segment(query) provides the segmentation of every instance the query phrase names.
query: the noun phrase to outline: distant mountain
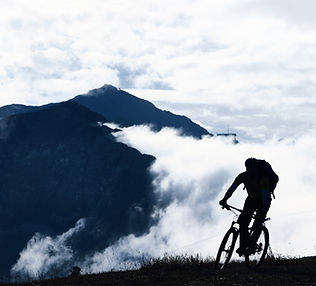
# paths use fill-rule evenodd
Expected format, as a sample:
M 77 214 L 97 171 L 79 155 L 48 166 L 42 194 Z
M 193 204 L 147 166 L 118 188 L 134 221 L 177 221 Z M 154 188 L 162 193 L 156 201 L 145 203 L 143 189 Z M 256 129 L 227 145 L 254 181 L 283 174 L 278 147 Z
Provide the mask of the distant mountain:
M 149 155 L 145 155 L 136 150 L 116 141 L 112 134 L 113 130 L 100 123 L 107 121 L 102 115 L 95 113 L 75 102 L 71 101 L 52 105 L 41 110 L 13 115 L 0 120 L 0 253 L 0 272 L 5 275 L 18 258 L 18 254 L 25 246 L 27 241 L 37 232 L 47 235 L 54 235 L 62 233 L 74 226 L 79 218 L 87 218 L 87 227 L 72 240 L 76 257 L 83 256 L 105 247 L 123 235 L 131 233 L 140 234 L 147 230 L 151 223 L 150 216 L 154 202 L 152 187 L 152 178 L 148 171 L 149 166 L 154 162 L 155 158 Z
M 160 110 L 148 101 L 141 99 L 126 92 L 109 85 L 104 85 L 103 87 L 89 91 L 87 94 L 76 96 L 73 100 L 87 107 L 91 110 L 103 115 L 110 121 L 125 127 L 133 125 L 148 124 L 152 125 L 152 128 L 157 131 L 162 129 L 164 127 L 171 127 L 180 129 L 182 135 L 192 136 L 200 138 L 204 135 L 212 135 L 208 131 L 184 116 L 176 115 L 168 111 Z
M 8 105 L 0 107 L 0 119 L 2 119 L 8 116 L 23 113 L 30 112 L 42 109 L 50 106 L 51 104 L 40 106 L 28 106 L 20 104 L 11 104 L 13 105 Z
M 88 108 L 92 111 L 96 112 L 104 116 L 109 122 L 113 122 L 123 127 L 146 124 L 151 126 L 153 130 L 158 131 L 165 127 L 172 127 L 180 130 L 180 134 L 200 138 L 204 135 L 211 135 L 208 131 L 184 116 L 174 114 L 168 111 L 161 110 L 148 101 L 141 99 L 126 92 L 109 85 L 104 85 L 103 87 L 89 91 L 87 94 L 77 96 L 69 101 L 74 101 Z M 37 106 L 13 105 L 8 105 L 0 108 L 0 119 L 10 115 L 28 112 L 40 109 L 46 108 L 51 105 Z

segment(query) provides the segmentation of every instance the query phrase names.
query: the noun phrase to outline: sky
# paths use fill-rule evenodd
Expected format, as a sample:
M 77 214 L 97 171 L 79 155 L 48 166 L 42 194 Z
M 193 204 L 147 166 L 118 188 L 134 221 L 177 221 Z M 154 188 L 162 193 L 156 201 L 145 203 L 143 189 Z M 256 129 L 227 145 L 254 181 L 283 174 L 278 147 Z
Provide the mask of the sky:
M 136 0 L 132 2 L 115 0 L 67 1 L 35 1 L 0 1 L 0 105 L 19 103 L 34 105 L 65 100 L 106 84 L 110 84 L 132 92 L 136 95 L 153 101 L 159 107 L 186 115 L 205 126 L 211 133 L 225 132 L 229 128 L 243 139 L 262 141 L 275 137 L 302 136 L 308 131 L 315 133 L 315 64 L 316 21 L 313 14 L 316 4 L 311 0 L 215 0 L 209 1 L 175 0 L 171 6 L 169 1 L 152 1 Z
M 164 130 L 156 135 L 144 127 L 125 129 L 118 139 L 157 157 L 157 162 L 151 171 L 166 175 L 157 184 L 157 194 L 173 198 L 167 208 L 157 215 L 161 218 L 158 225 L 144 238 L 127 237 L 110 248 L 90 258 L 90 267 L 96 271 L 104 268 L 104 253 L 124 252 L 128 243 L 138 246 L 148 246 L 148 253 L 156 254 L 148 242 L 156 239 L 155 249 L 173 250 L 180 245 L 190 245 L 200 238 L 214 237 L 215 246 L 223 231 L 222 225 L 231 220 L 231 216 L 217 208 L 217 201 L 236 174 L 242 170 L 244 160 L 251 155 L 268 159 L 280 175 L 279 193 L 271 211 L 272 220 L 269 226 L 274 234 L 272 246 L 282 253 L 315 254 L 315 243 L 303 244 L 307 233 L 315 240 L 310 230 L 311 221 L 316 221 L 313 211 L 316 161 L 315 149 L 316 129 L 316 66 L 316 21 L 314 14 L 316 3 L 312 0 L 195 0 L 156 1 L 149 0 L 121 1 L 102 0 L 78 1 L 0 0 L 0 106 L 15 103 L 38 105 L 66 100 L 108 83 L 152 102 L 158 107 L 188 116 L 215 134 L 229 130 L 237 133 L 241 145 L 235 146 L 217 139 L 205 138 L 199 141 L 180 137 L 172 130 Z M 23 260 L 38 245 L 31 241 L 14 269 L 23 269 Z M 46 243 L 54 241 L 63 247 L 65 241 L 62 236 L 54 238 L 35 237 L 32 241 Z M 193 244 L 193 251 L 213 254 L 206 239 L 206 244 Z M 238 192 L 236 203 L 241 204 L 243 197 Z M 176 224 L 180 233 L 170 231 Z M 121 263 L 112 258 L 116 265 Z M 41 267 L 32 265 L 30 269 Z

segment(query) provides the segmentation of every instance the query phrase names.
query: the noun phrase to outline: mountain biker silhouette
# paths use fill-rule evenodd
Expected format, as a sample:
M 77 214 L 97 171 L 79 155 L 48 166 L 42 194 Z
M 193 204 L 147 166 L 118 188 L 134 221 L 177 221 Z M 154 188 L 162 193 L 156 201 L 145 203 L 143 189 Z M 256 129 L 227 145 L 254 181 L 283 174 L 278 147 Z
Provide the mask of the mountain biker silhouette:
M 238 222 L 240 226 L 240 247 L 235 251 L 241 256 L 247 254 L 249 255 L 255 252 L 256 243 L 261 233 L 261 226 L 265 219 L 271 204 L 271 193 L 273 196 L 273 191 L 278 181 L 278 176 L 273 171 L 270 165 L 266 161 L 253 158 L 249 158 L 245 161 L 246 171 L 239 174 L 227 191 L 223 199 L 218 203 L 222 206 L 227 208 L 227 201 L 240 184 L 244 183 L 244 189 L 246 188 L 248 195 L 245 201 L 242 213 L 239 217 Z M 253 233 L 250 239 L 248 229 L 252 216 L 256 210 L 258 213 L 253 225 Z M 272 171 L 267 171 L 268 168 Z M 273 176 L 269 175 L 273 173 Z

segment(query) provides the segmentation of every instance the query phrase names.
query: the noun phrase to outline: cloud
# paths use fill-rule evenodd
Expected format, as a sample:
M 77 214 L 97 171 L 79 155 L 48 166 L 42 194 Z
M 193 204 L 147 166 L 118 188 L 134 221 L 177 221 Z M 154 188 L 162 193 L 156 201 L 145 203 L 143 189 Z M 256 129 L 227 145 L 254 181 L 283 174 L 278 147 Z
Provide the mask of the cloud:
M 299 2 L 294 0 L 280 0 L 276 1 L 270 0 L 255 0 L 251 1 L 244 1 L 244 8 L 253 13 L 263 12 L 276 17 L 283 19 L 288 22 L 296 25 L 301 26 L 301 25 L 306 28 L 310 28 L 311 26 L 315 26 L 316 22 L 312 12 L 316 7 L 315 2 L 311 0 L 304 0 Z
M 2 40 L 0 61 L 1 65 L 0 104 L 18 103 L 37 104 L 64 100 L 107 83 L 123 88 L 142 88 L 171 89 L 198 94 L 201 90 L 207 91 L 210 96 L 205 98 L 205 103 L 211 104 L 215 97 L 220 103 L 230 100 L 238 103 L 252 101 L 262 97 L 274 100 L 291 97 L 291 92 L 306 98 L 310 97 L 315 89 L 315 68 L 312 63 L 315 56 L 315 27 L 313 23 L 309 24 L 308 29 L 294 24 L 309 11 L 313 11 L 314 4 L 310 1 L 305 0 L 304 4 L 284 1 L 196 1 L 188 0 L 175 2 L 172 8 L 167 0 L 155 3 L 138 0 L 131 3 L 126 2 L 91 0 L 88 5 L 86 1 L 77 1 L 75 5 L 60 1 L 48 1 L 44 6 L 40 1 L 13 1 L 1 4 L 0 36 Z M 307 83 L 311 88 L 305 89 Z
M 238 173 L 244 171 L 244 160 L 249 157 L 263 158 L 270 162 L 280 179 L 269 214 L 273 219 L 266 224 L 270 232 L 271 246 L 274 254 L 305 256 L 315 254 L 316 233 L 311 231 L 316 217 L 314 203 L 316 199 L 314 188 L 316 181 L 313 167 L 316 161 L 316 136 L 307 135 L 298 139 L 276 140 L 269 140 L 263 143 L 241 143 L 236 145 L 228 138 L 217 138 L 206 136 L 199 140 L 189 137 L 180 137 L 177 130 L 166 128 L 157 133 L 153 132 L 146 126 L 133 126 L 115 134 L 117 140 L 136 148 L 145 153 L 153 154 L 157 159 L 151 169 L 155 176 L 154 186 L 158 202 L 152 215 L 157 223 L 142 235 L 137 236 L 133 234 L 123 237 L 108 247 L 82 259 L 75 262 L 85 273 L 138 268 L 145 259 L 167 255 L 199 254 L 204 257 L 215 256 L 222 237 L 229 227 L 234 215 L 221 209 L 218 203 Z M 13 273 L 22 273 L 34 277 L 42 273 L 46 274 L 56 267 L 68 263 L 73 257 L 72 249 L 67 244 L 67 240 L 77 232 L 83 229 L 84 223 L 79 221 L 76 226 L 65 233 L 54 238 L 35 235 L 21 253 L 20 258 L 13 268 Z M 241 208 L 247 193 L 240 185 L 229 202 L 234 205 Z
M 136 82 L 137 86 L 146 88 L 166 90 L 171 89 L 171 86 L 164 82 L 162 78 L 156 73 L 150 70 L 150 66 L 138 67 L 132 67 L 134 66 L 128 67 L 123 63 L 111 67 L 118 71 L 118 76 L 120 80 L 118 85 L 122 88 L 132 88 Z
M 32 278 L 46 277 L 49 273 L 57 274 L 52 272 L 57 270 L 59 274 L 67 274 L 67 269 L 61 270 L 61 267 L 69 264 L 73 256 L 73 251 L 70 246 L 67 245 L 68 240 L 74 235 L 84 229 L 85 225 L 85 219 L 80 219 L 73 228 L 62 234 L 55 237 L 46 236 L 36 233 L 29 241 L 26 246 L 22 251 L 16 264 L 12 267 L 11 274 L 13 277 Z
M 244 142 L 265 142 L 266 140 L 290 138 L 299 138 L 308 134 L 316 134 L 315 115 L 314 111 L 316 102 L 316 98 L 313 95 L 313 86 L 305 83 L 303 95 L 298 93 L 299 88 L 287 89 L 283 92 L 290 96 L 286 96 L 281 94 L 277 97 L 263 90 L 256 91 L 259 96 L 250 96 L 230 98 L 231 97 L 218 97 L 207 90 L 201 90 L 194 92 L 182 92 L 175 90 L 171 91 L 157 90 L 136 90 L 132 89 L 128 91 L 154 103 L 158 108 L 170 111 L 177 114 L 184 114 L 214 134 L 219 133 L 226 132 L 228 127 L 231 132 L 237 133 L 239 139 Z
M 80 266 L 86 273 L 138 268 L 145 259 L 167 255 L 199 254 L 204 257 L 215 256 L 222 237 L 229 227 L 234 215 L 221 209 L 218 203 L 237 174 L 244 170 L 244 163 L 245 159 L 252 156 L 265 159 L 270 162 L 280 177 L 280 181 L 275 192 L 276 196 L 269 213 L 272 218 L 267 224 L 270 234 L 270 241 L 273 253 L 294 256 L 314 255 L 316 234 L 310 230 L 316 218 L 316 213 L 314 208 L 315 196 L 314 187 L 316 182 L 313 168 L 308 167 L 315 165 L 316 157 L 315 148 L 316 138 L 312 136 L 305 136 L 296 141 L 292 140 L 275 141 L 271 140 L 264 143 L 242 143 L 235 145 L 229 139 L 205 137 L 200 141 L 190 137 L 182 137 L 178 135 L 176 130 L 166 128 L 157 133 L 152 132 L 147 126 L 127 127 L 120 133 L 116 133 L 117 140 L 137 148 L 143 152 L 155 155 L 157 159 L 151 170 L 157 177 L 155 184 L 157 197 L 159 201 L 152 215 L 158 220 L 157 224 L 151 227 L 148 232 L 140 236 L 131 235 L 124 237 L 105 249 L 98 252 L 81 262 Z M 246 196 L 246 191 L 239 187 L 230 200 L 231 204 L 241 207 Z

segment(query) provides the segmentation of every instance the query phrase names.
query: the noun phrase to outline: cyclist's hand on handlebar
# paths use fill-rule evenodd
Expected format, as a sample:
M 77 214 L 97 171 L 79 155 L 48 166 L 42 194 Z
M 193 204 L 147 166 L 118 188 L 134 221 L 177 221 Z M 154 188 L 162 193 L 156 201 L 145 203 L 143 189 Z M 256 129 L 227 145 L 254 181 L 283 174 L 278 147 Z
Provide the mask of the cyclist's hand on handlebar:
M 227 200 L 223 199 L 219 201 L 219 203 L 222 207 L 223 208 L 228 209 L 229 211 L 229 206 L 227 204 Z

